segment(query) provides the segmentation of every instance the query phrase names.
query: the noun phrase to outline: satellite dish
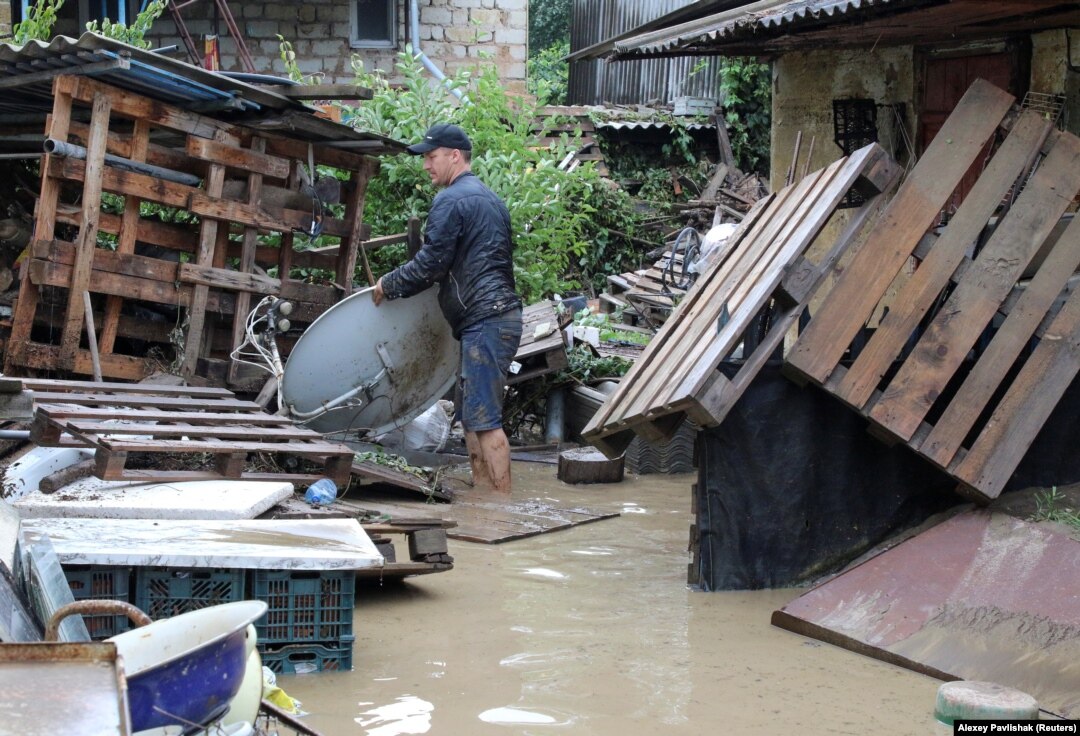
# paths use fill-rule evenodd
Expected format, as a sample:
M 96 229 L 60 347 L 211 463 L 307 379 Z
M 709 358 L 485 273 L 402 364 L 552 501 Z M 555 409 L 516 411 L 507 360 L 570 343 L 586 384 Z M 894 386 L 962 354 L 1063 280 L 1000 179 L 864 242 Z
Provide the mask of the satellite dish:
M 281 390 L 284 406 L 293 420 L 319 432 L 377 436 L 408 423 L 443 397 L 455 382 L 459 358 L 459 346 L 439 309 L 435 286 L 410 298 L 383 301 L 377 308 L 372 299 L 373 286 L 353 294 L 330 308 L 311 324 L 293 347 L 284 369 Z

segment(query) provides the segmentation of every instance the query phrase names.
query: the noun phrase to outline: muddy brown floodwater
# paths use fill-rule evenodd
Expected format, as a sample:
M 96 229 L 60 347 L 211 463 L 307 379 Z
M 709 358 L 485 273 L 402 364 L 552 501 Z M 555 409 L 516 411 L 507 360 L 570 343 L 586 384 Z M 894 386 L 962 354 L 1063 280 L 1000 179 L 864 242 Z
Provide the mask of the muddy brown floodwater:
M 450 541 L 455 570 L 379 586 L 360 586 L 355 617 L 354 671 L 280 677 L 279 684 L 309 712 L 304 722 L 330 736 L 581 734 L 604 736 L 719 734 L 849 734 L 887 736 L 936 733 L 932 712 L 939 681 L 773 627 L 770 614 L 800 594 L 799 590 L 703 593 L 686 586 L 692 476 L 641 476 L 613 485 L 569 486 L 554 480 L 554 466 L 515 463 L 515 498 L 543 497 L 565 504 L 622 512 L 619 517 L 499 545 Z

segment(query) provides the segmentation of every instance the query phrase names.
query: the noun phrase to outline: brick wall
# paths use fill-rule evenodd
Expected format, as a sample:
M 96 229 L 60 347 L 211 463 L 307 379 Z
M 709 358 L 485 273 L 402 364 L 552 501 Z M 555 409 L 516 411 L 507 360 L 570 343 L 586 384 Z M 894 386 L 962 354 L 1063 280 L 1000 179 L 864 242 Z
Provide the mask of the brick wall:
M 408 41 L 408 0 L 398 0 L 398 49 L 351 49 L 350 0 L 305 0 L 304 4 L 289 1 L 231 0 L 229 4 L 259 73 L 284 74 L 284 65 L 279 56 L 279 34 L 293 44 L 299 68 L 306 74 L 323 72 L 323 82 L 352 82 L 351 57 L 354 53 L 368 70 L 383 69 L 389 73 L 393 82 L 396 56 Z M 525 91 L 528 15 L 528 0 L 419 0 L 421 50 L 449 76 L 460 69 L 495 64 L 508 89 L 521 94 Z M 210 11 L 214 3 L 206 2 L 184 8 L 183 19 L 199 49 L 203 35 L 214 32 Z M 157 45 L 176 44 L 183 48 L 168 12 L 157 21 L 149 38 Z M 243 70 L 223 21 L 219 25 L 219 44 L 223 70 Z
M 12 21 L 11 4 L 3 1 L 0 5 L 0 38 L 10 38 L 13 32 Z

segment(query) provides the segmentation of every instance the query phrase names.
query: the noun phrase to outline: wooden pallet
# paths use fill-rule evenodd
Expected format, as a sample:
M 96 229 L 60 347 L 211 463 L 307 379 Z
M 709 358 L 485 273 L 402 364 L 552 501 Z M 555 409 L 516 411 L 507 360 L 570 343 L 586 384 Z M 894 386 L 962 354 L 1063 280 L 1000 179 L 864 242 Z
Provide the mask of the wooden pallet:
M 670 438 L 687 416 L 705 427 L 718 424 L 800 316 L 819 283 L 849 246 L 874 210 L 876 197 L 866 204 L 817 264 L 802 258 L 846 194 L 855 187 L 866 194 L 877 195 L 886 190 L 899 174 L 899 168 L 878 145 L 871 145 L 757 203 L 730 238 L 727 258 L 718 258 L 700 278 L 582 433 L 584 438 L 613 458 L 625 450 L 635 434 L 650 442 Z M 726 379 L 715 369 L 743 343 L 743 366 L 733 380 Z M 767 334 L 754 344 L 743 339 L 765 309 L 772 310 Z
M 1080 190 L 1080 138 L 1052 130 L 1052 124 L 1035 112 L 1017 112 L 1010 95 L 980 80 L 968 90 L 791 351 L 786 369 L 797 379 L 818 384 L 868 418 L 877 434 L 905 444 L 955 477 L 965 494 L 982 501 L 998 496 L 1060 397 L 1080 369 L 1080 298 L 1066 283 L 1080 265 L 1080 223 L 1074 221 L 1051 248 L 1027 285 L 1017 283 Z M 917 248 L 959 181 L 974 163 L 984 160 L 984 145 L 1001 127 L 1011 128 L 948 226 L 933 241 L 915 273 L 890 300 L 890 309 L 858 354 L 848 349 L 909 257 L 924 254 Z M 1036 160 L 1041 162 L 973 260 L 968 253 L 1013 185 L 1027 176 Z M 911 348 L 911 340 L 920 324 L 926 327 Z
M 550 301 L 542 301 L 524 308 L 522 313 L 523 327 L 521 341 L 514 360 L 522 366 L 517 373 L 509 375 L 507 385 L 514 385 L 567 367 L 568 363 L 560 318 L 555 309 L 554 303 Z
M 295 426 L 287 418 L 266 414 L 257 403 L 237 399 L 225 389 L 22 379 L 25 387 L 33 392 L 37 405 L 31 427 L 31 440 L 42 446 L 95 448 L 95 475 L 101 479 L 150 482 L 224 479 L 312 481 L 326 475 L 342 486 L 348 484 L 354 452 L 345 445 L 326 441 L 317 432 Z M 136 469 L 127 467 L 131 453 L 159 455 L 200 453 L 213 456 L 213 469 L 195 470 Z M 249 456 L 256 453 L 281 454 L 301 458 L 322 466 L 322 473 L 249 472 L 244 469 Z

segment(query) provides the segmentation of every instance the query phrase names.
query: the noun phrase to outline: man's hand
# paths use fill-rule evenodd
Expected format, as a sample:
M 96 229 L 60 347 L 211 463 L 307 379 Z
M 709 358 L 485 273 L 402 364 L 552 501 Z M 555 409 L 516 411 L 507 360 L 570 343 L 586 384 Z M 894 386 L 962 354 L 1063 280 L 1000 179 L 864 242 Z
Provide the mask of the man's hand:
M 380 278 L 375 285 L 373 293 L 373 301 L 375 306 L 379 306 L 385 298 L 385 294 L 382 285 L 382 279 Z

